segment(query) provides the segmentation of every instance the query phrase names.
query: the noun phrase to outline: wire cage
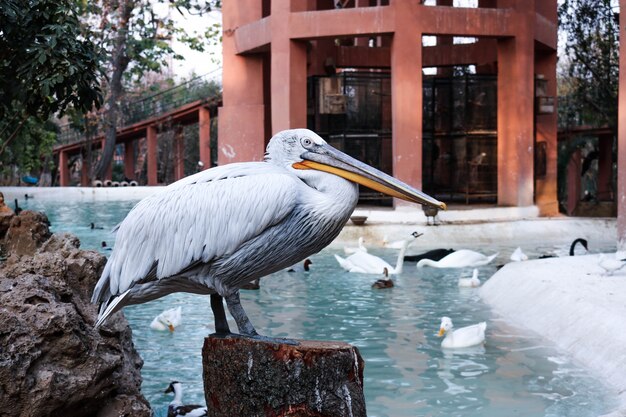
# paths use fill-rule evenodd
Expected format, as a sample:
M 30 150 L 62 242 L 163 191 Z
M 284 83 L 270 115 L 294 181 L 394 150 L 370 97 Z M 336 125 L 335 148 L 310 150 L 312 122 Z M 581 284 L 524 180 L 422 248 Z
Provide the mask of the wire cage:
M 493 202 L 497 198 L 497 81 L 495 76 L 469 74 L 450 78 L 425 78 L 423 92 L 423 189 L 433 196 L 460 203 Z M 308 94 L 307 123 L 309 128 L 317 132 L 333 146 L 385 172 L 392 174 L 391 107 L 391 91 L 390 74 L 386 72 L 367 72 L 345 71 L 336 75 L 310 77 L 308 81 Z M 360 194 L 359 204 L 392 205 L 391 198 L 364 187 Z

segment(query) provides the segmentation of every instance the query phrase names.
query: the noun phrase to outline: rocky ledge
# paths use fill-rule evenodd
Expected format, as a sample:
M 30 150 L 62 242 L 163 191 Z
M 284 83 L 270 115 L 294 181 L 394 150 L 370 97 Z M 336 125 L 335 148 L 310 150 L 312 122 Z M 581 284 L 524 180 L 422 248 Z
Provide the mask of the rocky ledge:
M 142 360 L 134 348 L 128 323 L 121 315 L 115 315 L 108 323 L 105 330 L 96 331 L 93 327 L 97 313 L 96 307 L 90 303 L 91 293 L 106 261 L 105 257 L 96 252 L 80 250 L 78 238 L 69 234 L 50 234 L 47 216 L 33 211 L 25 211 L 12 218 L 8 229 L 0 241 L 2 260 L 0 264 L 0 415 L 7 411 L 13 416 L 63 416 L 67 417 L 96 416 L 100 417 L 119 416 L 147 417 L 152 414 L 148 403 L 140 392 Z

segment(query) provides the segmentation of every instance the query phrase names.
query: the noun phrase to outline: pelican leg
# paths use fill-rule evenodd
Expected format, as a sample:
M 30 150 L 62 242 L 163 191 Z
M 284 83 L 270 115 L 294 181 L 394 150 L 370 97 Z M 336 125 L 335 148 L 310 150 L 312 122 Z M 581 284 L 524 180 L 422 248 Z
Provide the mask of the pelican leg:
M 236 321 L 239 331 L 242 336 L 249 337 L 253 339 L 273 343 L 281 343 L 293 345 L 297 345 L 300 343 L 291 339 L 277 338 L 259 335 L 256 331 L 240 303 L 240 298 L 239 291 L 238 291 L 225 297 L 228 309 L 231 315 Z
M 231 333 L 229 327 L 226 317 L 224 308 L 223 303 L 223 297 L 218 294 L 211 294 L 210 297 L 211 303 L 211 307 L 214 315 L 215 327 L 215 333 L 218 335 L 226 335 Z

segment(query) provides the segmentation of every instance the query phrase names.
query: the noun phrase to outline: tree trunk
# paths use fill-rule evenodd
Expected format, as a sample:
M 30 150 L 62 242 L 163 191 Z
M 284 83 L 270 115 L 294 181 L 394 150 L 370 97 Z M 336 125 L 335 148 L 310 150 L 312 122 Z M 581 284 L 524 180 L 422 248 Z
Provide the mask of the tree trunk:
M 205 394 L 209 417 L 239 416 L 254 417 L 362 417 L 366 416 L 363 388 L 363 361 L 357 348 L 342 342 L 322 342 L 301 340 L 298 346 L 270 343 L 235 337 L 223 338 L 211 336 L 205 338 L 203 350 L 203 374 Z
M 122 81 L 122 77 L 129 64 L 130 60 L 126 51 L 128 39 L 128 27 L 132 12 L 135 6 L 135 2 L 130 0 L 120 1 L 119 9 L 120 15 L 118 27 L 111 58 L 112 73 L 110 80 L 110 91 L 107 100 L 105 115 L 105 141 L 101 156 L 95 168 L 95 178 L 104 180 L 109 167 L 111 166 L 114 154 L 116 141 L 116 132 L 118 125 L 119 102 L 123 92 Z

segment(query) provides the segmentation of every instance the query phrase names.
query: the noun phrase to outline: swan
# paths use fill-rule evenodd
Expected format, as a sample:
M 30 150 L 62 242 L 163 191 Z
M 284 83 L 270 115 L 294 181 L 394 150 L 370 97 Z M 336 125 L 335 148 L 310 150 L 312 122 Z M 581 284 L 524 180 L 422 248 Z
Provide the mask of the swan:
M 438 261 L 455 251 L 454 249 L 449 249 L 440 248 L 436 249 L 430 250 L 417 255 L 407 255 L 403 258 L 405 262 L 417 262 L 423 259 L 429 259 L 434 261 Z
M 472 278 L 459 278 L 458 285 L 460 287 L 476 287 L 480 286 L 480 281 L 478 278 L 478 269 L 474 268 Z
M 438 261 L 434 261 L 429 259 L 422 259 L 417 263 L 417 267 L 429 266 L 439 268 L 451 268 L 474 267 L 488 264 L 496 258 L 499 253 L 496 253 L 490 256 L 486 256 L 480 253 L 471 250 L 461 249 L 462 250 L 457 250 Z
M 521 247 L 517 247 L 510 257 L 510 260 L 515 262 L 524 261 L 528 260 L 528 256 L 522 251 Z
M 394 283 L 393 280 L 389 279 L 388 276 L 388 270 L 386 267 L 383 272 L 383 273 L 385 277 L 384 279 L 380 279 L 373 283 L 371 287 L 374 289 L 381 289 L 390 288 L 394 287 Z
M 358 239 L 358 246 L 356 247 L 344 247 L 344 253 L 347 254 L 352 254 L 358 251 L 360 251 L 367 252 L 368 250 L 364 245 L 364 239 L 361 235 Z
M 411 239 L 404 240 L 403 246 L 399 252 L 395 268 L 381 258 L 368 253 L 359 251 L 346 258 L 343 258 L 337 255 L 335 257 L 342 268 L 343 268 L 349 272 L 375 274 L 383 274 L 386 268 L 389 274 L 398 274 L 402 273 L 404 256 Z
M 162 331 L 169 330 L 173 332 L 175 328 L 182 324 L 182 310 L 180 305 L 179 307 L 166 310 L 162 312 L 154 318 L 150 325 L 151 329 Z
M 481 322 L 477 324 L 454 330 L 452 322 L 449 317 L 442 317 L 440 328 L 438 335 L 441 338 L 445 333 L 445 337 L 441 344 L 441 348 L 463 348 L 478 345 L 483 343 L 485 339 L 486 322 Z
M 207 407 L 199 405 L 183 405 L 182 400 L 183 391 L 181 382 L 176 381 L 172 381 L 164 393 L 174 393 L 175 397 L 169 404 L 167 417 L 185 416 L 186 417 L 202 417 L 207 416 Z
M 393 242 L 389 242 L 387 236 L 383 236 L 383 241 L 382 243 L 383 247 L 393 249 L 401 249 L 403 244 L 406 239 L 398 240 Z M 416 231 L 415 231 L 411 233 L 412 239 L 416 239 L 418 237 L 423 235 L 423 233 L 420 233 Z M 408 240 L 410 241 L 409 246 L 415 241 L 410 238 Z
M 604 253 L 599 254 L 598 265 L 606 271 L 603 275 L 607 276 L 607 275 L 611 276 L 615 272 L 621 269 L 626 265 L 626 261 L 620 259 L 607 257 Z
M 580 244 L 584 248 L 585 252 L 581 254 L 586 254 L 588 251 L 588 241 L 583 238 L 576 238 L 571 244 L 569 250 L 569 256 L 576 256 L 576 247 Z M 544 254 L 539 257 L 539 259 L 549 258 L 556 257 L 565 256 L 565 253 L 559 250 L 552 253 Z

